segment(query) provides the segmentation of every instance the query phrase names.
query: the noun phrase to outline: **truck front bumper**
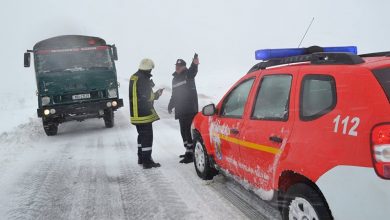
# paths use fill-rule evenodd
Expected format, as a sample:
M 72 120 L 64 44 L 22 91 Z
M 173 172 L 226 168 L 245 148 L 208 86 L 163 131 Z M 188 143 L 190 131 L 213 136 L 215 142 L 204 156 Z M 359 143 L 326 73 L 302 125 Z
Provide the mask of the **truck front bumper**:
M 104 100 L 67 104 L 46 106 L 38 109 L 37 110 L 38 117 L 51 118 L 61 118 L 65 120 L 75 118 L 83 119 L 87 118 L 102 117 L 102 112 L 104 113 L 105 110 L 111 109 L 114 111 L 123 106 L 123 99 L 106 99 Z

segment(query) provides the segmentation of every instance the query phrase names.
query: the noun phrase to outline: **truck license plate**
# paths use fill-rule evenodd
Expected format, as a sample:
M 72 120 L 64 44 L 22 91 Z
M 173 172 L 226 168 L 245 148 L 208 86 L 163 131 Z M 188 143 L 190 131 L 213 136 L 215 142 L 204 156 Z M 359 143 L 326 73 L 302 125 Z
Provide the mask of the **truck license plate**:
M 80 94 L 78 95 L 73 95 L 72 98 L 73 100 L 88 99 L 90 98 L 90 94 Z

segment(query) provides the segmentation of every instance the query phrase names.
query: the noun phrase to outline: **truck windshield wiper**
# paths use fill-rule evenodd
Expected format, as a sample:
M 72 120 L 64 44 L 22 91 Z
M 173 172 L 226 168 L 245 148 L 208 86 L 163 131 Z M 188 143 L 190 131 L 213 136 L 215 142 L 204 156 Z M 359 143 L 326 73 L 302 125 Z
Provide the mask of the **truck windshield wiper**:
M 111 68 L 109 67 L 89 67 L 88 70 L 108 70 Z
M 69 72 L 71 71 L 66 69 L 60 68 L 56 69 L 53 69 L 41 71 L 40 73 L 45 73 L 60 72 Z
M 87 69 L 83 67 L 72 67 L 74 68 L 69 68 L 64 71 L 78 72 L 80 71 L 84 71 Z

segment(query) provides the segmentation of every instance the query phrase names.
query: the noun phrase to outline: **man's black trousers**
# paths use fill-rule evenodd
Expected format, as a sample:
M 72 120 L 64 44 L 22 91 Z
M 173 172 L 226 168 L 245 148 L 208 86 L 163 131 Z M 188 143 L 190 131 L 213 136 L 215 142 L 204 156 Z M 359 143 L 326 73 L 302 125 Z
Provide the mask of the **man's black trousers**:
M 183 141 L 184 147 L 186 148 L 186 152 L 193 152 L 193 142 L 191 134 L 191 126 L 193 119 L 194 118 L 196 114 L 192 114 L 194 115 L 190 115 L 179 118 L 179 121 L 181 134 Z
M 136 127 L 138 134 L 137 142 L 138 144 L 138 156 L 144 160 L 146 160 L 151 159 L 153 140 L 153 130 L 152 123 L 145 123 L 147 124 L 142 124 L 136 125 Z

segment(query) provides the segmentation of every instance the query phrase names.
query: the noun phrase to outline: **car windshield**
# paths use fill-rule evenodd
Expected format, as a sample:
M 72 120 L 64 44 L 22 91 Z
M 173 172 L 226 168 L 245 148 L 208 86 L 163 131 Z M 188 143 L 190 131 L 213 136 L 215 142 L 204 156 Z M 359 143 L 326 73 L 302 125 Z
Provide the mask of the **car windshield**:
M 62 71 L 68 71 L 73 72 L 89 70 L 94 69 L 112 69 L 113 66 L 109 51 L 109 47 L 105 46 L 98 47 L 78 48 L 67 49 L 51 50 L 43 50 L 37 51 L 36 56 L 37 73 L 46 73 Z

